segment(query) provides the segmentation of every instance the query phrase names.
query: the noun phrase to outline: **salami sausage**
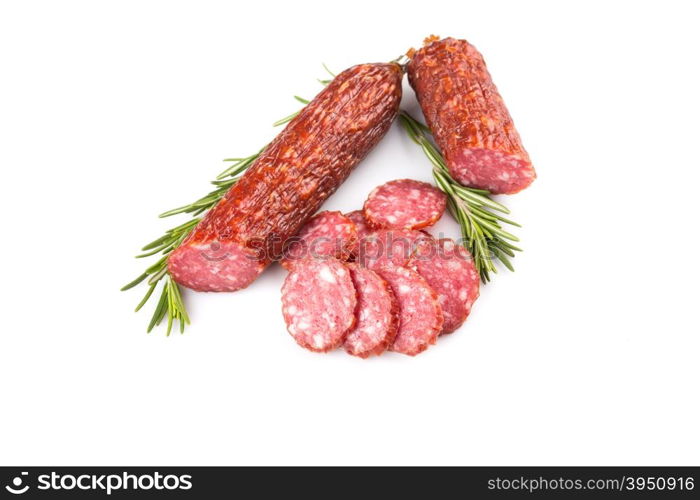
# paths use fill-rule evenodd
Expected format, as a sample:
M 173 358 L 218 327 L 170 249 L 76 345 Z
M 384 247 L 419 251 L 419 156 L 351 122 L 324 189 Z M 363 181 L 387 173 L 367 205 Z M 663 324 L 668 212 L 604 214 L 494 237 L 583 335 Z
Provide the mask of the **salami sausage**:
M 391 265 L 386 265 L 376 269 L 377 273 L 389 283 L 395 295 L 399 305 L 399 329 L 390 350 L 409 355 L 414 356 L 422 352 L 435 343 L 443 325 L 443 316 L 436 292 L 429 286 L 425 279 L 412 269 Z
M 430 184 L 409 179 L 399 179 L 384 184 L 374 189 L 369 195 L 363 207 L 365 218 L 372 227 L 379 228 L 412 229 L 424 228 L 435 224 L 440 218 L 446 209 L 446 197 L 444 193 Z
M 346 265 L 350 272 L 357 294 L 356 324 L 349 332 L 344 343 L 345 350 L 350 354 L 364 358 L 384 352 L 393 342 L 397 332 L 399 319 L 398 312 L 398 304 L 388 283 L 373 271 L 356 264 L 350 263 Z
M 433 239 L 430 235 L 421 231 L 404 229 L 380 229 L 370 233 L 360 240 L 356 261 L 367 268 L 374 269 L 389 264 L 400 266 L 405 265 L 419 242 L 426 239 Z
M 296 236 L 290 240 L 285 256 L 281 263 L 285 268 L 290 269 L 296 261 L 306 258 L 322 258 L 333 257 L 343 260 L 347 260 L 351 254 L 351 250 L 356 245 L 357 237 L 357 230 L 354 222 L 340 212 L 334 211 L 325 211 L 319 213 L 310 219 Z
M 522 190 L 532 183 L 536 175 L 507 109 L 488 72 L 482 56 L 468 41 L 449 38 L 438 40 L 428 38 L 425 46 L 414 53 L 408 65 L 409 83 L 415 91 L 425 118 L 444 157 L 452 176 L 464 185 L 488 190 L 495 194 L 511 194 Z
M 463 324 L 470 312 L 472 305 L 479 295 L 479 275 L 476 269 L 472 258 L 467 249 L 450 239 L 426 240 L 419 243 L 407 266 L 417 271 L 437 293 L 444 317 L 444 321 L 442 333 L 451 333 Z
M 305 259 L 295 263 L 293 270 L 287 275 L 282 288 L 282 304 L 283 316 L 289 333 L 299 345 L 315 352 L 325 352 L 338 347 L 342 344 L 348 332 L 356 323 L 355 310 L 357 303 L 356 293 L 350 273 L 343 263 L 335 259 Z
M 320 206 L 339 186 L 356 166 L 387 132 L 398 111 L 401 94 L 402 69 L 397 63 L 383 64 L 361 64 L 342 72 L 286 126 L 224 197 L 203 219 L 179 247 L 169 256 L 168 269 L 178 283 L 198 291 L 234 291 L 248 286 L 272 260 L 279 258 L 288 239 L 294 236 Z

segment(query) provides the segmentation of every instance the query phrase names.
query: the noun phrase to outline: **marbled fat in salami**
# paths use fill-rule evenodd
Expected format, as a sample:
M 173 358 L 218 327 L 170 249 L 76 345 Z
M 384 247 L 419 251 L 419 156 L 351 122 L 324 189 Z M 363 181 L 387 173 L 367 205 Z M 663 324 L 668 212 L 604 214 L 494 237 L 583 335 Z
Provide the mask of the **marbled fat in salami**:
M 200 291 L 236 291 L 249 285 L 271 261 L 279 258 L 289 238 L 293 237 L 384 135 L 397 115 L 401 94 L 402 69 L 397 63 L 383 64 L 361 64 L 342 72 L 305 107 L 264 150 L 253 164 L 217 205 L 209 211 L 184 241 L 168 258 L 168 270 L 178 284 Z
M 323 211 L 311 218 L 296 236 L 292 238 L 280 263 L 289 270 L 295 262 L 307 258 L 335 258 L 346 261 L 357 244 L 357 231 L 355 223 L 338 211 Z
M 444 317 L 443 334 L 452 332 L 462 325 L 471 311 L 472 305 L 479 295 L 479 275 L 475 267 L 473 259 L 467 249 L 450 239 L 421 241 L 411 257 L 407 266 L 417 271 L 437 293 Z
M 537 176 L 509 113 L 491 78 L 481 54 L 466 41 L 449 38 L 438 40 L 428 38 L 425 46 L 414 53 L 407 67 L 410 84 L 415 91 L 427 123 L 444 157 L 450 172 L 458 181 L 467 186 L 488 190 L 495 194 L 513 194 L 529 186 Z
M 374 189 L 369 195 L 364 205 L 364 215 L 370 226 L 376 228 L 411 229 L 419 229 L 434 225 L 442 216 L 446 207 L 446 197 L 444 193 L 435 187 L 427 183 L 408 179 L 399 179 L 384 184 Z
M 436 292 L 428 285 L 427 281 L 414 270 L 399 266 L 387 265 L 376 269 L 377 273 L 390 284 L 399 305 L 399 329 L 390 350 L 413 356 L 422 352 L 435 343 L 443 325 L 443 316 Z
M 357 294 L 356 324 L 348 333 L 344 343 L 345 350 L 350 354 L 364 358 L 384 352 L 393 342 L 397 332 L 399 319 L 398 304 L 388 283 L 372 270 L 363 267 L 358 264 L 350 263 L 346 265 L 350 272 Z
M 357 298 L 355 288 L 349 271 L 342 262 L 335 259 L 318 260 L 314 259 L 306 259 L 296 263 L 293 270 L 287 275 L 282 288 L 282 306 L 283 316 L 289 333 L 299 345 L 315 352 L 326 352 L 342 345 L 348 332 L 354 325 L 356 320 L 355 313 Z

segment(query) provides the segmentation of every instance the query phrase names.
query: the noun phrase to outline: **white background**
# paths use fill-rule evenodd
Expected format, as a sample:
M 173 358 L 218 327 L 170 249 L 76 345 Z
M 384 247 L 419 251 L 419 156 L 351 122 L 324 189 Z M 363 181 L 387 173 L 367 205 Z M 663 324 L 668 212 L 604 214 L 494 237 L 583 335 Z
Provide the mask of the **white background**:
M 3 218 L 2 273 L 0 460 L 1 464 L 602 464 L 700 464 L 698 264 L 699 103 L 697 12 L 693 2 L 353 2 L 339 2 L 3 2 L 0 11 L 0 198 Z M 322 356 L 304 351 L 287 334 L 281 317 L 279 290 L 285 272 L 275 265 L 247 290 L 233 294 L 185 294 L 193 323 L 184 334 L 144 333 L 150 312 L 132 313 L 143 291 L 117 291 L 145 266 L 131 256 L 175 221 L 157 219 L 156 214 L 202 195 L 228 156 L 251 154 L 276 134 L 269 124 L 298 108 L 291 95 L 313 96 L 320 88 L 321 61 L 337 71 L 356 63 L 392 60 L 431 33 L 467 38 L 482 51 L 537 168 L 539 178 L 528 191 L 503 199 L 524 227 L 519 232 L 525 252 L 515 259 L 516 273 L 500 273 L 483 291 L 466 326 L 416 358 L 392 354 L 365 361 L 337 352 Z M 323 208 L 346 210 L 358 208 L 371 188 L 393 178 L 431 179 L 428 162 L 397 126 Z M 415 98 L 405 85 L 404 107 L 415 109 Z M 438 228 L 456 237 L 455 225 L 445 219 Z

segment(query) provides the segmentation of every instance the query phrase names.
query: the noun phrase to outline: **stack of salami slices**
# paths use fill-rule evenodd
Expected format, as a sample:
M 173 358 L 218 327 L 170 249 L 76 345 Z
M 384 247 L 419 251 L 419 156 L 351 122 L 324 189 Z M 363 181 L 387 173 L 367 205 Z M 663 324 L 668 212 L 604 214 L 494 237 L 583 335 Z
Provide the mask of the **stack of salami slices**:
M 422 352 L 435 343 L 440 334 L 453 332 L 464 323 L 479 292 L 479 277 L 469 252 L 451 239 L 436 239 L 422 229 L 435 225 L 445 211 L 446 199 L 443 193 L 429 184 L 407 179 L 392 181 L 378 187 L 371 192 L 362 209 L 344 215 L 339 212 L 321 212 L 311 219 L 287 247 L 281 264 L 290 271 L 282 288 L 283 315 L 289 332 L 299 345 L 315 352 L 326 352 L 342 346 L 350 354 L 364 358 L 389 350 L 413 356 Z

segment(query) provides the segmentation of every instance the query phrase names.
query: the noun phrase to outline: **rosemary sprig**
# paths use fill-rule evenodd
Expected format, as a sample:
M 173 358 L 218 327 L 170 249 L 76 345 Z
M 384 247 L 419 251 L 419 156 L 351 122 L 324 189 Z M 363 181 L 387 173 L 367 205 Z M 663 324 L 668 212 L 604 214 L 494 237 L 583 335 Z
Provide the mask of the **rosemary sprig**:
M 182 241 L 190 232 L 195 225 L 199 222 L 200 218 L 194 218 L 176 227 L 169 229 L 164 235 L 141 248 L 144 253 L 136 256 L 138 258 L 145 258 L 159 253 L 163 255 L 139 276 L 120 290 L 124 291 L 133 288 L 145 280 L 149 287 L 141 301 L 137 305 L 135 311 L 139 311 L 152 296 L 159 282 L 165 278 L 157 305 L 147 329 L 149 333 L 167 317 L 167 326 L 166 335 L 170 335 L 175 320 L 179 323 L 180 333 L 184 332 L 185 324 L 189 324 L 189 319 L 181 295 L 179 287 L 171 278 L 167 271 L 167 257 Z
M 223 161 L 232 163 L 210 183 L 216 188 L 192 203 L 161 213 L 159 217 L 164 218 L 179 214 L 190 214 L 193 218 L 182 224 L 166 231 L 164 235 L 144 246 L 137 258 L 144 258 L 160 254 L 159 260 L 149 267 L 141 275 L 120 289 L 124 291 L 133 288 L 147 280 L 148 288 L 144 296 L 134 311 L 139 311 L 152 296 L 159 282 L 164 280 L 159 299 L 147 329 L 149 333 L 167 317 L 166 335 L 170 335 L 175 322 L 179 322 L 179 329 L 182 334 L 186 325 L 190 322 L 182 297 L 179 285 L 169 275 L 167 269 L 167 257 L 186 238 L 201 219 L 201 215 L 218 203 L 230 188 L 237 183 L 241 176 L 253 163 L 265 148 L 261 148 L 257 153 L 244 158 L 228 158 Z M 295 117 L 298 111 L 276 122 L 274 126 L 285 124 Z M 296 100 L 306 105 L 309 101 L 295 95 Z
M 477 269 L 483 282 L 490 282 L 490 272 L 497 272 L 495 261 L 499 261 L 510 271 L 514 270 L 510 261 L 520 249 L 511 242 L 520 241 L 516 236 L 503 229 L 502 223 L 520 227 L 519 224 L 501 215 L 510 212 L 505 206 L 491 199 L 489 191 L 463 186 L 451 176 L 441 153 L 428 137 L 431 132 L 429 128 L 402 110 L 399 115 L 401 123 L 411 139 L 421 147 L 433 166 L 433 176 L 437 185 L 447 196 L 449 210 L 460 225 L 464 245 L 472 254 Z

